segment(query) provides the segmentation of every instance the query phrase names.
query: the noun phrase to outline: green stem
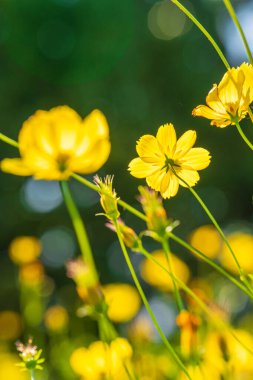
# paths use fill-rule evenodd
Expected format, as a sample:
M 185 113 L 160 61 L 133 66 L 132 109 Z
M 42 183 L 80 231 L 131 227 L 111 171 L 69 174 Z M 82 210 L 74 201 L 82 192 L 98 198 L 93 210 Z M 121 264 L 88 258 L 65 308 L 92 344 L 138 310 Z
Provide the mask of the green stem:
M 19 146 L 19 144 L 14 140 L 8 137 L 1 133 L 0 134 L 0 140 L 1 140 L 6 143 L 14 147 L 18 148 Z
M 151 308 L 138 279 L 133 266 L 130 259 L 126 248 L 121 235 L 120 228 L 116 219 L 113 222 L 115 227 L 119 242 L 124 256 L 130 272 L 135 283 L 136 287 L 149 314 L 151 319 L 159 334 L 163 342 L 173 358 L 178 365 L 185 374 L 186 375 L 188 379 L 192 380 L 189 374 L 188 373 L 186 368 L 181 360 L 167 339 L 162 330 Z
M 171 272 L 172 276 L 172 282 L 173 284 L 175 297 L 178 309 L 180 311 L 184 310 L 184 305 L 181 297 L 180 292 L 178 288 L 177 283 L 174 278 L 174 274 L 173 267 L 171 260 L 171 253 L 168 241 L 165 237 L 162 242 L 162 246 L 167 260 L 169 271 Z
M 35 380 L 35 373 L 34 369 L 31 369 L 30 372 L 30 378 L 31 380 Z
M 225 277 L 229 280 L 241 290 L 245 293 L 252 298 L 253 298 L 253 296 L 249 290 L 245 287 L 245 285 L 240 282 L 232 276 L 221 267 L 201 252 L 193 247 L 189 244 L 180 238 L 175 235 L 171 232 L 170 231 L 169 236 L 170 238 L 175 241 L 179 244 L 195 254 L 198 257 L 208 264 Z
M 245 35 L 240 23 L 233 7 L 230 0 L 223 0 L 224 3 L 234 23 L 238 29 L 239 32 L 243 41 L 247 54 L 251 64 L 253 64 L 253 57 L 249 46 Z
M 209 33 L 199 21 L 194 17 L 192 13 L 188 10 L 177 0 L 171 0 L 184 14 L 197 26 L 206 37 L 212 45 L 218 54 L 227 69 L 230 69 L 230 66 L 227 60 L 219 47 L 215 41 Z
M 235 121 L 235 124 L 238 131 L 241 136 L 246 144 L 248 145 L 251 150 L 253 150 L 253 145 L 248 139 L 245 135 L 240 126 L 239 122 L 237 121 Z
M 75 179 L 89 188 L 97 192 L 103 193 L 103 191 L 97 186 L 91 182 L 81 176 L 77 174 L 73 173 L 72 176 Z M 118 200 L 118 204 L 139 218 L 145 221 L 147 220 L 146 216 L 137 210 L 136 209 L 120 199 Z
M 235 254 L 232 249 L 223 232 L 218 223 L 206 205 L 197 193 L 184 179 L 179 176 L 175 169 L 171 166 L 171 170 L 180 181 L 184 183 L 199 203 L 214 225 L 225 243 L 229 250 L 236 264 L 240 274 L 242 276 L 244 275 L 241 267 Z
M 205 314 L 213 320 L 214 324 L 218 327 L 222 329 L 227 329 L 237 342 L 243 347 L 252 355 L 253 355 L 253 351 L 250 349 L 242 342 L 240 340 L 228 325 L 221 320 L 223 319 L 217 319 L 217 315 L 209 308 L 206 305 L 186 284 L 175 275 L 170 272 L 157 260 L 148 252 L 143 248 L 144 249 L 140 252 L 148 259 L 149 259 L 170 275 L 170 277 L 176 281 L 185 292 L 195 300 L 195 301 L 199 306 L 205 313 Z
M 72 197 L 67 181 L 61 181 L 60 184 L 64 200 L 70 216 L 79 244 L 84 261 L 88 264 L 92 271 L 93 272 L 94 280 L 98 282 L 98 276 L 94 261 L 93 256 L 86 231 L 82 220 L 79 212 Z

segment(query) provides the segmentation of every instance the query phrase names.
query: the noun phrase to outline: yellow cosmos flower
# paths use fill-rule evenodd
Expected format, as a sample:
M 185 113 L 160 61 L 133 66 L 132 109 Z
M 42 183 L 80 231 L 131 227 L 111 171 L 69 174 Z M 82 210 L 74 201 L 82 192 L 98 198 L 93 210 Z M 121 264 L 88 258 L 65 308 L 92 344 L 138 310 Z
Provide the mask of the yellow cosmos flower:
M 72 109 L 67 106 L 59 106 L 47 111 L 39 110 L 26 121 L 24 123 L 19 134 L 19 147 L 21 158 L 5 159 L 1 162 L 1 169 L 6 172 L 16 175 L 25 176 L 34 176 L 35 179 L 52 180 L 66 180 L 74 172 L 85 174 L 93 173 L 99 169 L 107 160 L 110 152 L 109 131 L 108 125 L 105 117 L 99 110 L 95 110 L 88 115 L 84 120 Z
M 207 95 L 206 100 L 207 105 L 200 105 L 193 110 L 192 114 L 195 116 L 201 116 L 211 120 L 211 124 L 221 128 L 223 128 L 231 124 L 235 124 L 235 120 L 239 121 L 245 117 L 248 111 L 249 106 L 253 100 L 253 66 L 245 63 L 242 63 L 240 67 L 232 68 L 226 72 L 219 84 L 214 84 L 213 87 Z
M 152 135 L 143 135 L 137 143 L 136 149 L 139 157 L 132 160 L 129 165 L 129 171 L 134 177 L 141 178 L 145 178 L 149 186 L 153 189 L 160 192 L 163 198 L 169 198 L 175 196 L 178 191 L 179 185 L 187 187 L 186 183 L 192 187 L 199 181 L 199 175 L 197 171 L 205 168 L 209 165 L 211 157 L 206 149 L 200 148 L 192 148 L 196 140 L 196 132 L 192 130 L 187 131 L 177 140 L 175 129 L 172 124 L 166 124 L 158 129 L 156 137 Z M 183 181 L 178 178 L 179 176 Z

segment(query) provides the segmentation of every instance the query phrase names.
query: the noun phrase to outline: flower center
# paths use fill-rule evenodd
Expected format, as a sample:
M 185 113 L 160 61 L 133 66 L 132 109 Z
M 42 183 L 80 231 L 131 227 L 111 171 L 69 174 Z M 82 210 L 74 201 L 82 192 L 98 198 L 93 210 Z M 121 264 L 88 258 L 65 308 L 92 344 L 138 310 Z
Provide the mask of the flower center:
M 174 160 L 173 159 L 168 157 L 165 154 L 166 159 L 165 157 L 165 163 L 162 169 L 165 168 L 166 170 L 167 173 L 171 168 L 176 167 L 180 167 L 180 165 L 176 164 Z
M 68 167 L 68 162 L 69 156 L 65 154 L 59 154 L 59 156 L 57 158 L 57 162 L 59 171 L 62 172 L 66 171 Z

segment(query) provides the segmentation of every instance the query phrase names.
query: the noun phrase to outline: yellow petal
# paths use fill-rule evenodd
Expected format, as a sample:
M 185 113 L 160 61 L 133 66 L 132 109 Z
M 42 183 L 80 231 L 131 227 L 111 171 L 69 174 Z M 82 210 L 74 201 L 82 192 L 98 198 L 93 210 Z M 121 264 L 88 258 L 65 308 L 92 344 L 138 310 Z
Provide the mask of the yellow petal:
M 24 176 L 29 176 L 33 174 L 33 173 L 31 170 L 31 168 L 27 167 L 25 163 L 22 159 L 18 158 L 8 159 L 8 158 L 1 161 L 1 169 L 3 172 L 7 172 L 15 175 Z
M 249 87 L 249 98 L 250 96 L 249 102 L 251 103 L 253 100 L 253 66 L 250 64 L 244 62 L 244 63 L 241 64 L 240 69 L 241 70 L 242 70 L 245 76 L 245 82 L 243 92 L 244 95 L 246 95 L 246 93 Z
M 219 114 L 222 114 L 224 118 L 224 114 L 227 115 L 226 110 L 224 106 L 220 100 L 218 94 L 218 87 L 215 83 L 213 86 L 213 87 L 208 94 L 206 98 L 206 102 L 209 107 Z
M 161 185 L 163 179 L 165 174 L 165 170 L 161 171 L 161 169 L 158 169 L 155 173 L 147 177 L 146 180 L 149 186 L 153 189 L 157 191 L 160 191 Z
M 100 169 L 108 159 L 110 153 L 111 147 L 109 140 L 103 139 L 98 141 L 90 147 L 91 148 L 82 155 L 84 156 L 77 156 L 79 157 L 74 156 L 70 158 L 68 163 L 69 169 L 73 172 L 77 172 L 82 174 L 86 174 L 93 173 Z
M 226 72 L 218 86 L 218 94 L 219 98 L 229 112 L 235 116 L 237 111 L 237 107 L 239 104 L 240 98 L 245 77 L 243 71 L 233 68 Z
M 189 149 L 191 149 L 194 144 L 196 140 L 196 131 L 190 130 L 188 130 L 181 136 L 177 142 L 176 147 L 175 153 L 173 157 L 171 157 L 175 160 L 179 159 L 180 158 L 187 153 Z
M 155 163 L 161 161 L 162 157 L 163 157 L 157 141 L 155 137 L 151 135 L 145 135 L 141 137 L 137 143 L 136 149 L 138 154 L 144 162 L 150 163 L 154 162 Z
M 193 109 L 192 114 L 193 116 L 197 116 L 204 117 L 208 119 L 215 120 L 224 120 L 225 118 L 225 116 L 213 110 L 205 105 L 200 105 Z M 229 117 L 229 115 L 227 115 L 226 119 L 230 118 Z M 231 121 L 230 122 L 231 124 Z
M 135 158 L 129 163 L 129 167 L 128 169 L 130 172 L 130 174 L 137 178 L 144 178 L 151 175 L 152 174 L 159 169 L 151 164 L 148 164 L 143 161 L 139 158 Z
M 161 190 L 161 194 L 164 199 L 172 197 L 176 195 L 178 191 L 179 185 L 179 181 L 177 177 L 172 173 L 170 173 L 170 178 L 167 189 L 163 192 Z
M 231 125 L 231 120 L 219 119 L 220 120 L 215 119 L 217 120 L 212 120 L 210 124 L 220 128 L 224 128 L 228 126 L 229 125 Z
M 190 170 L 181 168 L 179 169 L 176 170 L 176 171 L 179 177 L 180 178 L 185 181 L 186 182 L 184 182 L 179 179 L 179 184 L 184 187 L 188 187 L 186 184 L 186 183 L 191 187 L 195 185 L 199 180 L 200 178 L 198 172 L 194 170 Z
M 206 149 L 202 148 L 192 148 L 179 160 L 176 162 L 184 169 L 186 169 L 201 170 L 205 168 L 210 164 L 210 160 L 211 158 L 209 153 Z
M 176 133 L 173 125 L 170 123 L 171 124 L 166 124 L 160 127 L 158 130 L 156 137 L 161 151 L 169 157 L 172 157 L 174 153 L 176 145 Z

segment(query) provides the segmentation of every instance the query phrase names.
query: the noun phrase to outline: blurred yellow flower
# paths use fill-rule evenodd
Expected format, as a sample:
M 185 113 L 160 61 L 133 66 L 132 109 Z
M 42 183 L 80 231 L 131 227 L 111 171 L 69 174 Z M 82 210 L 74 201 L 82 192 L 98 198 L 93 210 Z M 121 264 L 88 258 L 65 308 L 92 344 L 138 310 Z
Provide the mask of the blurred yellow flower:
M 252 258 L 253 248 L 253 235 L 245 233 L 236 232 L 227 237 L 228 241 L 232 248 L 243 270 L 247 273 L 253 273 L 253 262 Z M 220 261 L 224 267 L 231 271 L 232 273 L 239 274 L 238 269 L 226 245 L 224 245 L 222 249 L 220 257 Z
M 190 237 L 190 244 L 195 248 L 203 253 L 210 258 L 215 258 L 219 255 L 221 247 L 222 241 L 220 236 L 216 229 L 211 225 L 205 225 L 200 227 L 193 231 Z
M 6 172 L 16 175 L 27 176 L 34 176 L 35 179 L 54 180 L 66 180 L 74 172 L 85 174 L 93 173 L 99 169 L 107 160 L 110 152 L 109 131 L 108 125 L 105 116 L 98 110 L 94 110 L 83 120 L 74 110 L 67 106 L 59 106 L 47 111 L 39 110 L 26 121 L 24 123 L 19 134 L 19 146 L 21 158 L 9 159 L 4 159 L 1 163 L 1 169 Z
M 187 131 L 177 140 L 175 129 L 172 124 L 165 124 L 159 128 L 156 137 L 152 135 L 145 135 L 141 137 L 137 143 L 136 149 L 139 157 L 132 160 L 129 164 L 129 171 L 134 177 L 141 178 L 146 178 L 147 184 L 153 189 L 160 192 L 163 198 L 169 198 L 175 196 L 178 191 L 179 185 L 186 187 L 188 186 L 177 177 L 179 177 L 192 187 L 200 180 L 198 171 L 206 168 L 210 162 L 210 156 L 208 150 L 201 148 L 192 148 L 196 140 L 196 132 L 192 130 Z
M 65 308 L 59 305 L 55 305 L 47 309 L 47 310 L 44 316 L 44 321 L 45 325 L 49 331 L 56 332 L 60 332 L 64 330 L 68 324 L 69 319 L 68 314 Z
M 126 322 L 130 320 L 135 317 L 139 310 L 141 305 L 140 297 L 136 289 L 132 286 L 128 284 L 118 283 L 105 285 L 101 288 L 105 297 L 105 301 L 108 306 L 108 315 L 111 320 L 119 323 Z
M 19 368 L 16 365 L 18 361 L 18 356 L 12 354 L 6 353 L 1 353 L 0 356 L 0 364 L 1 362 L 0 369 L 0 379 L 15 380 L 26 380 L 30 379 L 30 375 L 27 373 L 21 372 Z
M 39 261 L 36 261 L 31 263 L 27 264 L 21 266 L 19 273 L 19 278 L 20 282 L 26 285 L 30 286 L 34 286 L 38 285 L 42 283 L 45 277 L 44 268 L 43 264 Z
M 40 241 L 35 237 L 31 236 L 19 236 L 14 239 L 11 243 L 9 247 L 9 255 L 12 261 L 17 264 L 19 265 L 28 264 L 34 261 L 38 258 L 40 254 L 42 249 Z
M 109 344 L 99 341 L 94 342 L 87 348 L 82 347 L 75 350 L 70 357 L 70 363 L 73 370 L 85 380 L 102 380 L 106 378 L 113 380 L 119 380 L 117 379 L 127 380 L 128 378 L 124 367 L 129 361 L 132 355 L 132 349 L 129 343 L 124 338 L 117 338 Z
M 201 116 L 211 120 L 211 125 L 223 128 L 231 124 L 235 124 L 235 120 L 239 121 L 245 117 L 248 111 L 249 106 L 253 100 L 253 66 L 244 62 L 240 67 L 232 68 L 226 72 L 219 84 L 214 84 L 213 87 L 205 99 L 208 106 L 200 105 L 193 110 L 192 114 L 195 116 Z
M 154 262 L 149 259 L 145 259 L 142 263 L 140 268 L 141 272 L 141 275 L 145 281 L 151 285 L 159 288 L 164 291 L 173 291 L 174 287 L 172 280 L 169 274 L 161 268 Z M 178 277 L 182 281 L 185 283 L 189 280 L 190 272 L 186 264 L 181 260 L 175 256 L 176 255 L 171 254 L 171 261 L 174 275 Z M 165 254 L 162 250 L 158 250 L 152 253 L 153 258 L 169 271 L 168 263 Z
M 22 331 L 22 327 L 21 316 L 17 313 L 13 311 L 6 310 L 0 312 L 0 340 L 12 340 L 17 339 L 20 335 Z

